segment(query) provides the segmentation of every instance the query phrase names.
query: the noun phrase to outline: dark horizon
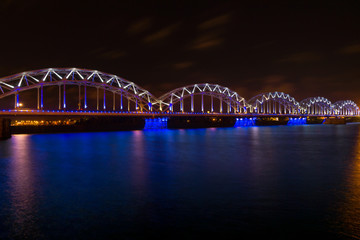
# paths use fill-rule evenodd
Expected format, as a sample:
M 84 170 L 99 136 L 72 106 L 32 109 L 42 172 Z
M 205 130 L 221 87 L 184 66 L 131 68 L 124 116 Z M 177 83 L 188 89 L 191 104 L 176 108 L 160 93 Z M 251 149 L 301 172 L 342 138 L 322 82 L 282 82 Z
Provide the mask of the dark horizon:
M 360 34 L 358 30 L 360 20 L 356 1 L 348 1 L 340 3 L 270 3 L 263 0 L 249 3 L 210 1 L 202 1 L 195 3 L 183 1 L 162 2 L 120 1 L 90 1 L 86 3 L 59 1 L 51 3 L 39 0 L 29 2 L 8 0 L 0 2 L 0 16 L 3 33 L 0 67 L 0 77 L 4 77 L 24 71 L 53 67 L 72 67 L 93 69 L 118 75 L 143 87 L 158 97 L 172 89 L 190 84 L 206 82 L 220 84 L 237 92 L 246 99 L 263 92 L 274 91 L 284 91 L 299 100 L 314 96 L 323 96 L 334 102 L 338 100 L 349 99 L 360 102 L 358 94 L 360 71 L 358 64 L 360 60 Z

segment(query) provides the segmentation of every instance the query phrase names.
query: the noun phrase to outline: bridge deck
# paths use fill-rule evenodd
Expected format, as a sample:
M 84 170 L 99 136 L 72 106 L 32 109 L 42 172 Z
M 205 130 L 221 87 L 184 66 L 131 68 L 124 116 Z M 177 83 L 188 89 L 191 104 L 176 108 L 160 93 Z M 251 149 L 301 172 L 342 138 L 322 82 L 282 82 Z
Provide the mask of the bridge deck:
M 133 111 L 129 112 L 125 111 L 121 112 L 117 111 L 80 111 L 50 110 L 0 110 L 0 116 L 120 116 L 132 116 L 155 117 L 160 117 L 183 116 L 196 116 L 219 117 L 229 116 L 238 117 L 336 117 L 350 117 L 343 115 L 310 115 L 282 114 L 274 114 L 240 113 L 215 113 L 217 112 L 209 113 L 201 113 L 179 112 L 147 112 Z

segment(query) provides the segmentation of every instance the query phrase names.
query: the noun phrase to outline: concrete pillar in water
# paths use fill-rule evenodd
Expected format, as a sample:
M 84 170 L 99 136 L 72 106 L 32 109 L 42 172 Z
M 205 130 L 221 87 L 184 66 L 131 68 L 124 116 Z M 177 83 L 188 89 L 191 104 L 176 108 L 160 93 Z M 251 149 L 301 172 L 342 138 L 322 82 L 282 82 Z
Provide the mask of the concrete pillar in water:
M 10 124 L 11 120 L 10 119 L 0 118 L 0 140 L 2 140 L 7 139 L 11 137 Z

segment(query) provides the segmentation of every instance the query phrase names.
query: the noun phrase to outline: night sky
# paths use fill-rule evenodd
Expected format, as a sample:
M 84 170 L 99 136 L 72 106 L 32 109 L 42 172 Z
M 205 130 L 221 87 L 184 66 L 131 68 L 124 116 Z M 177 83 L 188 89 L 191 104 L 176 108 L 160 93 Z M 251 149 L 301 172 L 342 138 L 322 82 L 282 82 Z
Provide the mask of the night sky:
M 360 10 L 358 1 L 325 1 L 321 3 L 298 1 L 279 2 L 271 1 L 249 1 L 245 2 L 215 1 L 78 1 L 50 1 L 34 0 L 28 1 L 0 0 L 1 45 L 0 58 L 0 77 L 25 71 L 51 67 L 72 67 L 94 69 L 120 76 L 136 83 L 158 96 L 175 88 L 191 84 L 207 82 L 220 84 L 234 90 L 247 99 L 261 92 L 276 91 L 283 91 L 292 95 L 299 101 L 307 97 L 322 96 L 329 98 L 332 102 L 349 98 L 360 104 L 359 88 L 360 84 Z

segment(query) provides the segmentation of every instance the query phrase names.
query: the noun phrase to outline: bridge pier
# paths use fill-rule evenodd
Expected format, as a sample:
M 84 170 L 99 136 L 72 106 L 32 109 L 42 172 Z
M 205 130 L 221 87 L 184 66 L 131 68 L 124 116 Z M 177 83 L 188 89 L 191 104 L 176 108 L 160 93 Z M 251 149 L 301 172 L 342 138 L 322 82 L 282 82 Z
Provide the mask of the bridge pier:
M 323 124 L 346 124 L 347 120 L 343 117 L 341 118 L 333 117 L 329 117 L 325 119 L 324 118 Z
M 234 127 L 234 126 L 236 122 L 236 117 L 232 116 L 179 116 L 169 117 L 167 121 L 167 127 L 170 129 L 178 129 L 199 128 L 204 128 L 225 127 Z
M 2 140 L 7 139 L 11 137 L 10 125 L 11 121 L 10 119 L 2 118 L 0 118 L 0 140 Z
M 317 116 L 308 116 L 306 122 L 306 124 L 321 124 L 325 121 L 325 117 Z
M 265 126 L 282 125 L 287 125 L 289 120 L 289 117 L 283 116 L 278 117 L 262 116 L 258 116 L 260 117 L 256 117 L 255 121 L 255 125 L 258 126 Z

